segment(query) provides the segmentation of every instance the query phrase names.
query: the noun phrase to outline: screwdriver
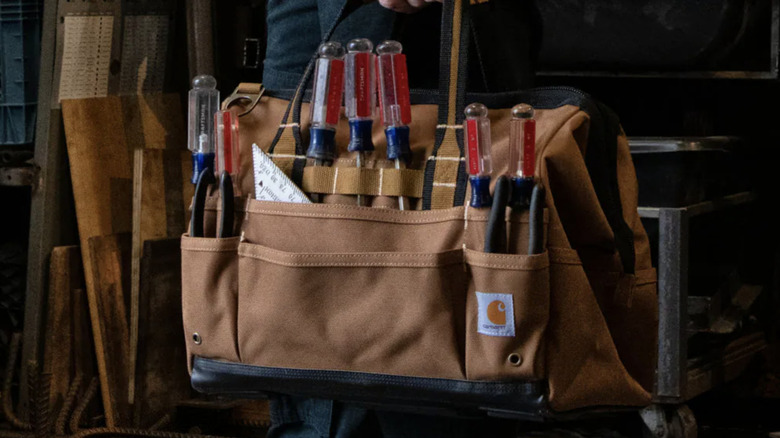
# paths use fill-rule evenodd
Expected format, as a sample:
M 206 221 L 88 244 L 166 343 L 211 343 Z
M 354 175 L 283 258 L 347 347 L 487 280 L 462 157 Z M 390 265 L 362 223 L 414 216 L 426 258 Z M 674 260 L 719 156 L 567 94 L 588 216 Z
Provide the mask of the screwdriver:
M 381 43 L 377 48 L 377 75 L 378 79 L 380 116 L 385 129 L 385 133 L 387 141 L 387 158 L 394 161 L 396 170 L 406 168 L 411 158 L 410 141 L 410 130 L 408 126 L 411 122 L 411 111 L 406 60 L 401 43 L 392 40 L 388 40 Z M 409 208 L 408 201 L 405 197 L 399 197 L 399 210 L 405 210 Z
M 472 194 L 470 203 L 471 207 L 478 208 L 490 206 L 492 201 L 489 189 L 491 179 L 492 167 L 490 122 L 487 109 L 482 103 L 471 103 L 465 110 L 464 136 L 467 145 L 466 150 L 469 177 Z
M 350 131 L 350 142 L 347 150 L 356 154 L 357 159 L 356 166 L 360 168 L 365 166 L 365 154 L 374 150 L 372 139 L 372 129 L 375 106 L 375 77 L 374 73 L 375 63 L 373 51 L 373 44 L 369 39 L 352 39 L 347 45 L 345 85 L 345 98 L 346 114 L 349 121 Z M 365 197 L 357 194 L 357 205 L 362 206 L 366 205 Z
M 221 178 L 223 172 L 227 173 L 232 181 L 239 181 L 238 177 L 240 169 L 239 160 L 239 128 L 238 119 L 232 111 L 219 111 L 214 115 L 216 157 L 214 173 L 217 178 Z
M 512 179 L 512 198 L 511 205 L 513 209 L 525 209 L 530 207 L 531 201 L 531 195 L 534 188 L 536 122 L 534 118 L 534 108 L 527 104 L 519 104 L 512 108 L 512 119 L 510 123 L 510 144 L 509 175 Z
M 215 77 L 205 75 L 195 76 L 192 82 L 192 88 L 189 93 L 188 100 L 188 149 L 193 153 L 193 173 L 191 183 L 196 184 L 199 176 L 204 169 L 208 168 L 213 169 L 214 165 L 214 115 L 219 109 L 219 92 L 216 88 L 217 84 Z
M 326 42 L 319 46 L 315 71 L 311 110 L 310 144 L 307 153 L 307 158 L 312 159 L 315 166 L 330 166 L 335 158 L 335 133 L 340 113 L 344 79 L 344 50 L 341 44 L 337 42 Z M 323 197 L 319 194 L 313 194 L 311 199 L 315 202 L 321 202 Z

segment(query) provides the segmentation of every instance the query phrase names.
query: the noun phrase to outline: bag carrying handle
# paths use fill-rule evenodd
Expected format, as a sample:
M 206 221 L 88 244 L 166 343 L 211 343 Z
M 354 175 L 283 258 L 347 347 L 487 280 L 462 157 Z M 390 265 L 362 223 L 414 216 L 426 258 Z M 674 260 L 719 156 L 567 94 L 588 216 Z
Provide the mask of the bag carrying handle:
M 462 123 L 464 118 L 463 112 L 465 105 L 470 24 L 468 17 L 469 2 L 465 0 L 444 0 L 442 12 L 438 107 L 438 123 L 436 129 L 436 142 L 432 153 L 426 162 L 423 195 L 423 210 L 443 209 L 464 204 L 467 185 L 467 177 L 463 139 Z
M 423 192 L 423 209 L 447 208 L 464 203 L 467 179 L 464 157 L 461 125 L 465 96 L 466 71 L 469 27 L 466 18 L 468 4 L 466 0 L 443 0 L 439 82 L 439 108 L 436 141 L 432 155 L 425 165 L 425 182 Z M 305 90 L 312 76 L 317 57 L 316 52 L 312 57 L 284 114 L 276 135 L 272 142 L 268 152 L 275 162 L 297 183 L 301 183 L 306 160 L 305 153 L 306 149 L 301 137 L 300 126 L 301 109 Z M 330 40 L 338 25 L 352 13 L 365 3 L 361 0 L 347 0 L 340 11 L 336 20 L 323 38 L 323 42 Z

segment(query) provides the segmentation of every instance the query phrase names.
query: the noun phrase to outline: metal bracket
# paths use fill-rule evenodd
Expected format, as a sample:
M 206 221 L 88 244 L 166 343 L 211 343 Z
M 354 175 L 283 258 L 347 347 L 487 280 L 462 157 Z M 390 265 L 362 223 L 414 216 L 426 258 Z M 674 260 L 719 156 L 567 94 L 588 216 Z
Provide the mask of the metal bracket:
M 25 166 L 21 167 L 0 167 L 0 186 L 10 186 L 19 187 L 30 186 L 35 188 L 36 184 L 36 180 L 39 172 L 39 168 L 35 166 Z
M 687 405 L 672 406 L 656 405 L 646 407 L 640 411 L 640 416 L 643 422 L 649 431 L 651 436 L 655 438 L 696 438 L 698 434 L 698 427 L 693 413 Z
M 248 102 L 248 107 L 242 112 L 237 115 L 241 117 L 251 112 L 256 106 L 265 92 L 265 88 L 260 84 L 240 83 L 231 95 L 223 102 L 222 107 L 223 110 L 228 110 L 232 105 L 247 104 Z

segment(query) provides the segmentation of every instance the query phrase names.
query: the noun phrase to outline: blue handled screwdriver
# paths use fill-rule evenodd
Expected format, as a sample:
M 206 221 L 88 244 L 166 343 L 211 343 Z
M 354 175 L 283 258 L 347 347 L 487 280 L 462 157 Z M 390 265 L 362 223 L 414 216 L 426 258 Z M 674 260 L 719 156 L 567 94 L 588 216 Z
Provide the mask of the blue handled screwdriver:
M 319 57 L 316 62 L 311 110 L 310 144 L 307 153 L 307 158 L 313 160 L 314 166 L 330 166 L 335 158 L 335 139 L 336 127 L 340 114 L 344 80 L 344 50 L 340 43 L 334 42 L 322 43 L 318 50 Z M 321 202 L 322 198 L 320 194 L 312 194 L 312 201 Z
M 219 92 L 216 88 L 217 84 L 216 79 L 207 75 L 202 75 L 194 78 L 192 82 L 193 87 L 190 91 L 188 97 L 188 149 L 192 152 L 193 166 L 192 183 L 196 184 L 202 171 L 207 168 L 213 171 L 214 167 L 215 148 L 214 143 L 214 117 L 219 109 Z
M 358 168 L 365 166 L 365 154 L 374 150 L 372 135 L 373 117 L 375 113 L 375 77 L 374 73 L 375 63 L 372 41 L 362 38 L 351 40 L 347 46 L 345 83 L 345 105 L 350 127 L 350 140 L 348 151 L 356 154 L 356 164 Z M 368 202 L 363 195 L 357 194 L 357 202 L 358 206 L 366 206 Z
M 387 159 L 394 161 L 395 169 L 405 169 L 411 159 L 410 139 L 411 107 L 406 60 L 401 43 L 388 39 L 377 46 L 377 72 L 379 96 L 380 116 L 385 129 L 387 144 Z M 398 199 L 400 211 L 410 209 L 408 199 L 402 196 Z

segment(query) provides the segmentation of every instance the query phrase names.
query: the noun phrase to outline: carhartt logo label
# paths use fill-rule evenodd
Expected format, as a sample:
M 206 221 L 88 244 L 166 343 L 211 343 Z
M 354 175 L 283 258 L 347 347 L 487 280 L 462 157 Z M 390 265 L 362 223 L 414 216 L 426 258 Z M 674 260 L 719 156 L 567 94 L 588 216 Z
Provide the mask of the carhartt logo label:
M 515 337 L 515 328 L 513 304 L 513 298 L 511 294 L 497 294 L 476 292 L 478 303 L 478 333 L 490 336 L 503 337 Z
M 487 314 L 489 320 L 493 323 L 499 325 L 506 325 L 506 305 L 501 301 L 493 301 L 488 305 Z

